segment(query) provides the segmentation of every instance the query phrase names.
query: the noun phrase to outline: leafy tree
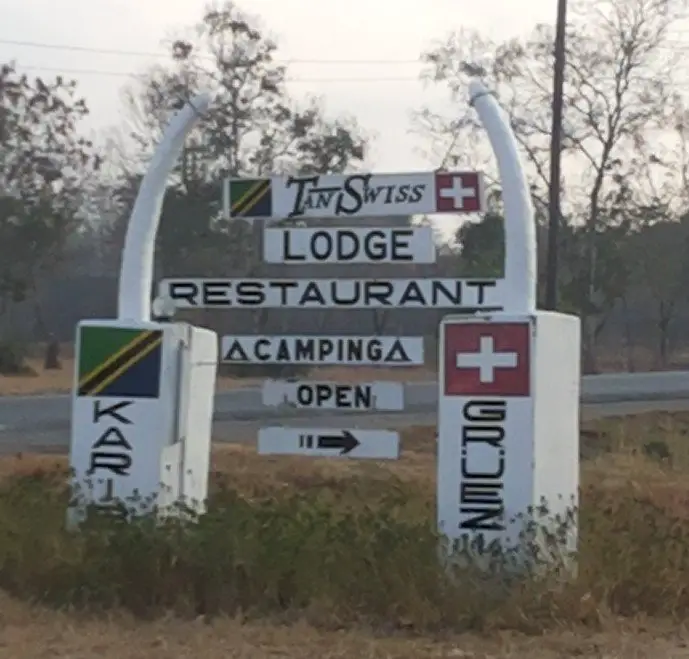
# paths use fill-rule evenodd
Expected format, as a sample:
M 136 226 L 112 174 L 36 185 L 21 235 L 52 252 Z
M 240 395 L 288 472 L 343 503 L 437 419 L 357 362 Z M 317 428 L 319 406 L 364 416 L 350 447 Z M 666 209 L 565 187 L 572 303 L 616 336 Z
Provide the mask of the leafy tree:
M 266 175 L 272 172 L 339 172 L 364 160 L 365 141 L 355 121 L 346 118 L 326 119 L 319 103 L 313 99 L 301 107 L 288 96 L 286 88 L 286 68 L 275 61 L 277 46 L 260 31 L 255 22 L 230 1 L 218 8 L 207 9 L 191 36 L 183 35 L 172 41 L 170 63 L 150 69 L 126 95 L 130 118 L 129 131 L 139 146 L 138 159 L 144 158 L 157 141 L 170 113 L 201 89 L 207 88 L 217 93 L 212 109 L 191 136 L 173 182 L 175 191 L 164 207 L 159 246 L 166 270 L 177 272 L 194 270 L 201 275 L 201 264 L 234 262 L 246 275 L 258 267 L 255 234 L 244 222 L 224 223 L 220 217 L 221 181 L 226 176 Z M 130 188 L 136 177 L 131 173 L 123 188 Z M 123 190 L 122 194 L 133 200 L 133 195 Z
M 79 230 L 82 220 L 80 213 L 83 185 L 99 167 L 100 161 L 90 141 L 79 135 L 78 123 L 88 112 L 85 101 L 77 95 L 76 82 L 57 77 L 52 81 L 40 78 L 31 79 L 17 72 L 14 64 L 5 64 L 0 69 L 0 313 L 5 312 L 11 304 L 23 301 L 33 294 L 41 279 L 55 274 L 61 263 L 71 237 Z
M 628 183 L 636 175 L 637 167 L 630 153 L 642 150 L 647 160 L 651 160 L 655 132 L 666 127 L 672 107 L 672 79 L 679 56 L 669 48 L 669 32 L 684 6 L 683 0 L 632 0 L 623 3 L 607 0 L 576 5 L 568 30 L 564 102 L 563 171 L 577 173 L 564 179 L 564 212 L 585 227 L 586 239 L 576 230 L 577 244 L 569 251 L 581 249 L 582 270 L 573 280 L 582 279 L 580 291 L 597 291 L 605 299 L 600 303 L 585 303 L 578 294 L 576 305 L 583 318 L 586 332 L 600 332 L 602 319 L 587 319 L 588 313 L 606 314 L 616 298 L 623 271 L 614 276 L 615 286 L 593 281 L 596 260 L 600 265 L 600 245 L 606 222 L 618 222 L 623 203 L 630 212 L 635 197 L 628 194 Z M 485 164 L 492 161 L 476 115 L 468 106 L 467 85 L 469 77 L 482 76 L 508 113 L 517 140 L 521 148 L 535 200 L 545 209 L 549 183 L 549 152 L 551 116 L 553 28 L 538 25 L 527 38 L 496 43 L 472 31 L 459 31 L 422 55 L 428 65 L 426 77 L 446 87 L 454 103 L 452 119 L 444 117 L 426 108 L 417 117 L 418 127 L 428 137 L 433 148 L 446 150 L 449 143 L 452 164 Z M 469 153 L 475 162 L 466 162 Z

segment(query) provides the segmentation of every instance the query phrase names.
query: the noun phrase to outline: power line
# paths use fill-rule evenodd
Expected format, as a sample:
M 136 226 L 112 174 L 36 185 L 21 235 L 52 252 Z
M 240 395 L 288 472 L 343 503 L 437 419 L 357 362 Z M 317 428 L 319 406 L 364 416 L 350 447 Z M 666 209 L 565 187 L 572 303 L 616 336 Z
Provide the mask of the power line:
M 55 73 L 65 75 L 93 75 L 107 77 L 135 77 L 141 75 L 145 75 L 145 72 L 134 72 L 110 71 L 95 69 L 78 69 L 58 67 L 30 66 L 17 65 L 17 71 L 38 71 Z M 419 77 L 358 77 L 336 78 L 314 78 L 286 77 L 284 82 L 293 83 L 344 83 L 377 82 L 419 82 Z
M 287 76 L 284 82 L 305 84 L 312 83 L 320 84 L 341 83 L 388 83 L 403 82 L 407 83 L 420 81 L 419 76 L 405 76 L 331 77 L 291 77 Z M 53 73 L 65 76 L 70 75 L 90 75 L 104 77 L 132 78 L 137 76 L 146 75 L 146 71 L 113 71 L 97 69 L 78 69 L 74 68 L 16 64 L 16 69 L 20 72 L 34 71 L 39 72 Z M 640 82 L 656 82 L 658 78 L 650 76 L 634 76 L 634 80 Z M 689 85 L 689 76 L 673 81 L 679 85 Z M 613 75 L 603 78 L 597 78 L 601 82 L 615 82 Z
M 45 50 L 53 50 L 69 52 L 77 52 L 128 57 L 139 57 L 170 58 L 170 52 L 143 51 L 101 48 L 72 44 L 58 44 L 35 41 L 0 39 L 0 45 L 4 45 Z M 273 60 L 278 64 L 347 65 L 401 65 L 405 66 L 423 64 L 420 58 L 414 59 L 325 59 L 309 58 L 307 59 L 293 59 Z M 664 45 L 659 45 L 658 50 L 689 50 L 689 41 L 678 39 L 667 39 Z M 206 54 L 201 57 L 207 59 L 214 59 L 211 55 Z M 681 31 L 677 34 L 686 34 Z M 689 30 L 685 33 L 689 34 Z
M 166 53 L 147 51 L 136 51 L 116 49 L 107 49 L 65 44 L 52 44 L 40 42 L 0 39 L 0 45 L 7 45 L 48 50 L 55 50 L 119 56 L 170 58 L 170 53 Z M 350 65 L 356 64 L 375 65 L 400 65 L 421 64 L 420 59 L 398 60 L 391 59 L 369 60 L 335 59 L 331 60 L 317 59 L 289 59 L 287 60 L 275 60 L 275 63 L 292 64 L 317 64 Z M 207 59 L 212 59 L 211 55 L 203 55 Z

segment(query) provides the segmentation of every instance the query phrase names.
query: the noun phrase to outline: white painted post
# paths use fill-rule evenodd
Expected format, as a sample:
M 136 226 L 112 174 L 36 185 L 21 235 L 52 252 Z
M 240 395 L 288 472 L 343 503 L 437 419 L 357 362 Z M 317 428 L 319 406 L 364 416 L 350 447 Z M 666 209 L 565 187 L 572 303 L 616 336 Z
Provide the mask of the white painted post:
M 216 334 L 184 323 L 161 323 L 149 321 L 155 240 L 168 177 L 182 149 L 186 136 L 211 104 L 211 94 L 199 94 L 172 118 L 145 174 L 127 228 L 120 275 L 117 320 L 82 320 L 77 329 L 77 354 L 73 392 L 70 461 L 80 502 L 109 506 L 117 501 L 135 509 L 132 498 L 143 497 L 146 502 L 139 502 L 138 512 L 163 509 L 181 501 L 201 511 L 207 494 L 213 402 L 218 350 Z M 71 525 L 79 522 L 85 509 L 83 504 L 67 514 Z
M 449 542 L 449 551 L 469 551 L 485 565 L 493 550 L 516 552 L 517 561 L 533 559 L 533 546 L 539 546 L 542 560 L 569 559 L 576 547 L 576 507 L 578 503 L 579 451 L 580 324 L 578 317 L 535 310 L 537 277 L 535 224 L 528 187 L 514 137 L 504 112 L 480 82 L 470 84 L 470 97 L 489 136 L 498 163 L 505 211 L 505 277 L 500 312 L 449 316 L 442 320 L 440 331 L 438 447 L 438 528 Z M 543 531 L 562 532 L 555 543 L 545 543 Z M 566 528 L 558 528 L 559 521 L 569 517 Z
M 118 299 L 118 316 L 120 320 L 146 322 L 150 321 L 150 301 L 152 286 L 155 240 L 168 177 L 179 157 L 186 138 L 191 130 L 209 108 L 212 98 L 211 93 L 201 93 L 189 101 L 172 119 L 166 129 L 143 179 L 131 214 L 126 234 L 121 266 Z
M 533 311 L 536 307 L 537 266 L 536 235 L 530 191 L 519 156 L 516 140 L 504 112 L 493 96 L 481 82 L 474 80 L 469 85 L 470 103 L 474 106 L 487 133 L 497 160 L 502 189 L 505 218 L 505 269 L 504 276 L 509 294 L 504 301 L 504 312 L 514 311 L 525 312 Z

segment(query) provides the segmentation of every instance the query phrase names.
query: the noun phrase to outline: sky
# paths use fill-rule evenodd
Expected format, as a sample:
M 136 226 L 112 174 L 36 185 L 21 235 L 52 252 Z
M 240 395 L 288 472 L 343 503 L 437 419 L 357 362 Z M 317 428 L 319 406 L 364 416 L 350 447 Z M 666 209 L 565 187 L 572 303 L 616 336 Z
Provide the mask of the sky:
M 311 93 L 322 98 L 329 115 L 354 115 L 372 140 L 367 167 L 380 172 L 411 171 L 433 168 L 439 164 L 427 153 L 422 139 L 411 133 L 410 113 L 423 106 L 447 112 L 444 94 L 419 82 L 419 53 L 457 28 L 475 28 L 496 40 L 525 33 L 536 23 L 555 21 L 555 0 L 530 0 L 526 3 L 513 0 L 427 0 L 423 2 L 407 0 L 247 0 L 237 5 L 260 18 L 266 31 L 277 41 L 281 60 L 296 61 L 289 65 L 290 91 L 298 98 Z M 121 90 L 129 74 L 145 71 L 149 65 L 167 59 L 162 43 L 200 20 L 207 0 L 1 0 L 0 61 L 15 60 L 26 73 L 52 75 L 63 72 L 76 80 L 92 111 L 87 126 L 101 137 L 110 126 L 122 124 Z M 129 51 L 139 55 L 111 54 L 42 47 L 35 44 Z M 31 47 L 6 42 L 29 42 Z

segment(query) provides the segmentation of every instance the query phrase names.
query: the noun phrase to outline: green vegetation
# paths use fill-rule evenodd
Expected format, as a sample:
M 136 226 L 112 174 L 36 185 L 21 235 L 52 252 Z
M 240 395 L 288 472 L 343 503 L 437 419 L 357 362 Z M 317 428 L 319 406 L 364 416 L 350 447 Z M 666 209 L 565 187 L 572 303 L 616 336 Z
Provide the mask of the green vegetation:
M 9 475 L 0 484 L 0 587 L 15 597 L 54 606 L 96 611 L 124 610 L 146 619 L 171 612 L 184 617 L 225 614 L 247 618 L 303 618 L 316 625 L 365 625 L 418 632 L 511 629 L 532 633 L 568 622 L 596 626 L 602 615 L 684 618 L 689 612 L 689 525 L 680 477 L 681 455 L 674 465 L 630 446 L 617 425 L 598 429 L 596 440 L 613 451 L 585 462 L 582 498 L 579 572 L 575 579 L 518 580 L 462 569 L 450 578 L 436 561 L 431 441 L 409 438 L 406 460 L 394 467 L 264 459 L 234 448 L 227 467 L 214 473 L 214 489 L 208 512 L 193 524 L 173 519 L 158 524 L 150 517 L 131 524 L 94 515 L 78 534 L 64 529 L 64 513 L 68 500 L 64 468 Z M 682 440 L 676 425 L 658 436 L 672 452 L 671 437 Z

